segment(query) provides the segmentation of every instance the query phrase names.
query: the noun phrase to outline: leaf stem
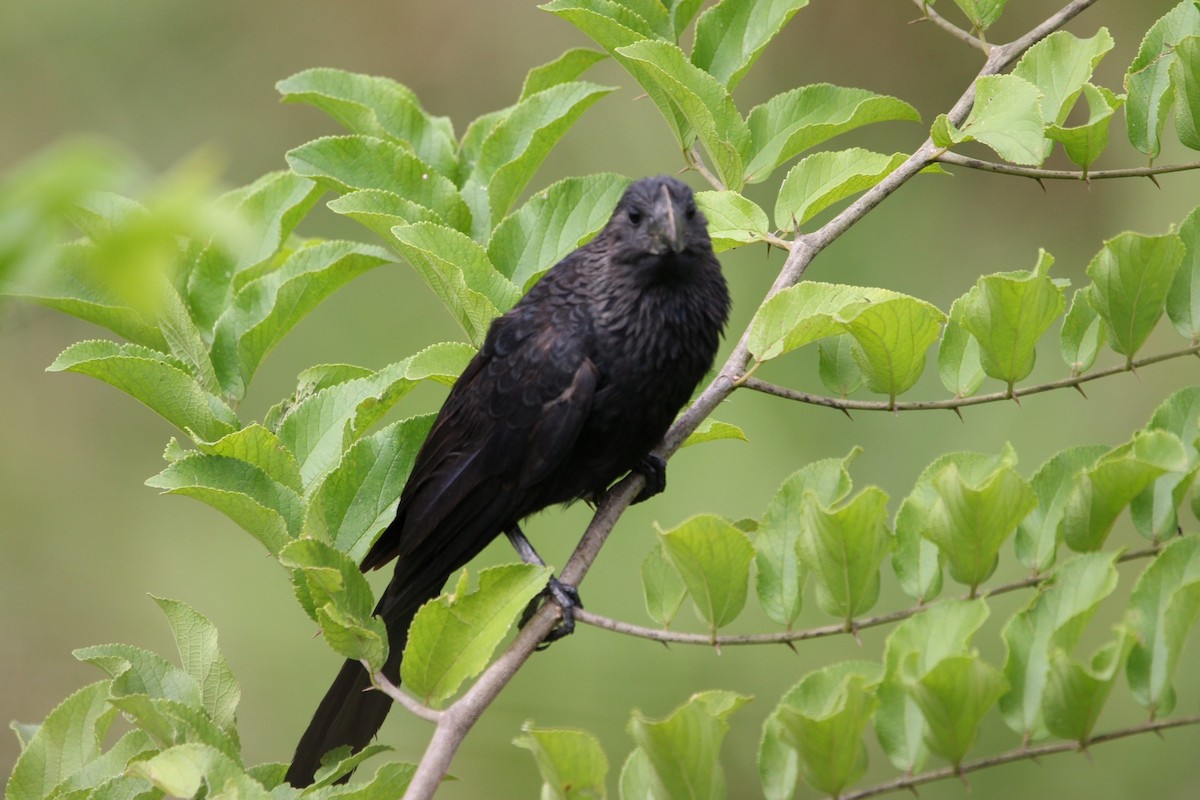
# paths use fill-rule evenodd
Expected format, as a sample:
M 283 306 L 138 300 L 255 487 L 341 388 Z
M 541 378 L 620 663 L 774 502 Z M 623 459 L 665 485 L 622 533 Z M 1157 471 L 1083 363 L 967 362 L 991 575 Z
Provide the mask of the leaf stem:
M 1043 756 L 1067 752 L 1080 752 L 1091 746 L 1131 736 L 1153 732 L 1158 733 L 1167 729 L 1200 724 L 1200 714 L 1176 719 L 1152 721 L 1103 733 L 1092 737 L 1084 744 L 1072 741 L 1051 743 L 1035 746 L 1024 746 L 954 766 L 950 766 L 896 779 L 857 791 L 839 795 L 839 800 L 859 800 L 905 789 L 915 791 L 915 787 L 937 781 L 961 777 L 967 773 L 1026 759 L 1035 760 Z
M 1133 372 L 1142 367 L 1177 358 L 1200 354 L 1200 345 L 1193 345 L 1186 348 L 1130 361 L 1120 365 L 1041 384 L 975 396 L 939 400 L 900 402 L 850 400 L 813 394 L 775 385 L 752 377 L 746 377 L 736 382 L 739 386 L 790 400 L 847 411 L 910 411 L 940 409 L 956 410 L 964 407 L 1016 399 L 1029 395 L 1070 387 L 1077 387 L 1083 383 L 1126 372 Z
M 992 46 L 982 39 L 959 27 L 937 13 L 929 4 L 928 0 L 912 0 L 921 10 L 924 16 L 914 22 L 925 21 L 930 21 L 956 38 L 977 49 L 981 50 L 985 53 L 989 53 Z

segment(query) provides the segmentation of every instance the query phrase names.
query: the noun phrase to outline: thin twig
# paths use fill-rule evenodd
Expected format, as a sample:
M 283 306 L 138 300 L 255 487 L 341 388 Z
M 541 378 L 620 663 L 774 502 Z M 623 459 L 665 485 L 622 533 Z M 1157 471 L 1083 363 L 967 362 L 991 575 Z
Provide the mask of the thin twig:
M 741 380 L 740 385 L 752 390 L 799 402 L 847 411 L 909 411 L 943 409 L 956 410 L 964 407 L 1016 399 L 1026 396 L 1069 387 L 1077 387 L 1083 383 L 1126 372 L 1133 372 L 1142 367 L 1177 358 L 1200 354 L 1200 345 L 1194 345 L 1184 349 L 1142 358 L 1124 364 L 1037 385 L 973 396 L 939 400 L 902 402 L 851 400 L 813 394 L 779 386 L 751 377 Z
M 923 12 L 923 20 L 928 20 L 952 35 L 952 36 L 985 53 L 990 52 L 991 46 L 982 39 L 957 26 L 937 13 L 929 4 L 927 0 L 912 0 Z
M 857 791 L 839 795 L 839 800 L 858 800 L 905 789 L 915 791 L 915 787 L 937 781 L 960 777 L 967 773 L 1026 759 L 1035 760 L 1043 756 L 1067 752 L 1084 752 L 1087 747 L 1135 735 L 1200 724 L 1200 715 L 1172 719 L 1153 721 L 1096 735 L 1083 744 L 1073 741 L 1021 747 L 954 766 L 946 767 L 910 776 L 906 776 Z
M 727 189 L 726 184 L 712 172 L 708 168 L 698 150 L 693 146 L 690 150 L 686 151 L 685 155 L 691 167 L 697 171 L 716 191 L 723 191 Z
M 1047 169 L 1027 167 L 988 161 L 964 156 L 950 152 L 943 152 L 934 159 L 942 163 L 990 172 L 1036 179 L 1085 181 L 1137 177 L 1148 177 L 1156 175 L 1200 169 L 1200 161 L 1161 166 L 1088 171 Z
M 433 796 L 466 734 L 550 630 L 561 609 L 549 602 L 530 620 L 509 645 L 457 702 L 444 710 L 404 797 L 408 800 L 427 800 Z M 765 300 L 800 280 L 814 257 L 883 200 L 931 162 L 937 149 L 928 139 L 903 164 L 818 230 L 793 241 L 789 254 Z M 617 521 L 644 483 L 642 474 L 632 472 L 605 495 L 574 553 L 565 565 L 559 580 L 576 586 L 589 569 Z M 678 418 L 655 453 L 665 457 L 675 452 L 707 416 L 734 391 L 736 378 L 744 374 L 749 360 L 747 327 L 722 368 L 687 411 Z M 994 48 L 980 74 L 994 74 L 1004 69 L 1024 51 L 1096 1 L 1074 0 L 1025 36 L 1004 47 Z M 961 124 L 974 101 L 974 82 L 947 114 L 952 123 Z
M 575 609 L 575 620 L 602 629 L 659 642 L 719 647 L 791 643 L 849 633 L 902 621 L 928 610 L 929 605 L 919 605 L 880 615 L 853 620 L 851 627 L 844 622 L 800 630 L 792 630 L 767 633 L 715 636 L 711 634 L 680 632 L 648 627 L 613 619 L 582 609 Z M 976 593 L 976 597 L 990 598 L 1022 589 L 1038 586 L 1050 579 L 1053 575 L 1035 575 L 1000 585 L 981 593 Z M 1116 560 L 1120 563 L 1155 556 L 1161 551 L 1160 545 L 1122 553 Z M 961 599 L 972 599 L 969 592 Z
M 369 664 L 364 658 L 361 662 L 371 675 L 373 688 L 386 694 L 415 716 L 436 724 L 442 716 L 442 712 L 425 705 L 399 688 L 380 672 L 372 672 Z

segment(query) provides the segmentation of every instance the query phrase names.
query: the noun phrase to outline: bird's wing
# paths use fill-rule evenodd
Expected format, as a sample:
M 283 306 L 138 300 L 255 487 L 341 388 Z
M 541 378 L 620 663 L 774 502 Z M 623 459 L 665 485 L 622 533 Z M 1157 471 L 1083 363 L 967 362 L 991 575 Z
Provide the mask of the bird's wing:
M 415 463 L 399 505 L 396 519 L 382 534 L 364 560 L 363 569 L 375 568 L 398 556 L 405 563 L 403 571 L 411 575 L 448 573 L 475 555 L 506 527 L 533 510 L 539 496 L 538 485 L 569 456 L 590 410 L 599 374 L 589 357 L 590 325 L 577 319 L 562 319 L 570 310 L 549 314 L 539 307 L 498 320 L 481 349 L 452 389 Z

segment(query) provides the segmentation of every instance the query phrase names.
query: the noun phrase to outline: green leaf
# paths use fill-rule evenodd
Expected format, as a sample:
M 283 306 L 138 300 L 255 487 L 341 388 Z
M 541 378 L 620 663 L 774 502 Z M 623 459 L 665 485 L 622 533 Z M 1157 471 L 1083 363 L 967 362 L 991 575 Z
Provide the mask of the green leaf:
M 1151 719 L 1171 714 L 1176 702 L 1176 694 L 1171 680 L 1189 630 L 1200 615 L 1200 538 L 1186 537 L 1170 542 L 1138 578 L 1129 600 L 1127 623 L 1137 638 L 1127 664 L 1127 677 L 1135 700 L 1150 711 Z
M 440 225 L 428 222 L 392 228 L 393 244 L 417 271 L 476 344 L 482 343 L 491 320 L 514 305 L 520 296 L 520 290 L 495 269 L 483 247 L 462 233 Z
M 541 91 L 558 85 L 576 80 L 582 73 L 598 62 L 607 58 L 607 54 L 588 48 L 577 48 L 567 50 L 559 57 L 547 63 L 534 68 L 529 71 L 524 81 L 519 99 L 520 102 Z
M 187 703 L 162 697 L 152 697 L 139 691 L 134 691 L 118 693 L 115 680 L 111 704 L 162 747 L 183 742 L 194 742 L 212 747 L 236 762 L 240 760 L 240 743 L 235 729 L 225 730 L 219 727 L 198 704 L 198 699 Z
M 478 191 L 486 188 L 486 207 L 477 201 L 473 210 L 476 217 L 474 235 L 481 240 L 486 238 L 494 224 L 506 215 L 549 152 L 587 108 L 614 89 L 580 81 L 573 81 L 556 85 L 521 100 L 488 134 L 482 143 L 478 159 L 466 186 L 468 197 L 477 196 Z
M 273 480 L 296 492 L 302 492 L 302 483 L 299 468 L 294 456 L 279 440 L 275 434 L 257 423 L 252 424 L 225 436 L 215 442 L 198 442 L 197 447 L 204 453 L 214 456 L 225 456 L 247 462 L 257 467 Z
M 165 352 L 169 348 L 159 328 L 141 312 L 129 306 L 101 276 L 93 265 L 97 246 L 90 242 L 78 241 L 60 245 L 55 254 L 54 269 L 45 270 L 35 276 L 37 280 L 29 286 L 3 286 L 3 294 L 22 298 L 101 326 L 134 343 Z
M 715 637 L 717 629 L 734 620 L 744 607 L 748 587 L 750 563 L 754 556 L 754 549 L 746 535 L 723 518 L 712 515 L 696 515 L 673 529 L 659 534 L 665 553 L 679 572 L 693 601 L 697 613 Z
M 847 150 L 818 152 L 803 159 L 789 171 L 779 190 L 774 213 L 776 228 L 787 231 L 792 231 L 832 204 L 873 187 L 907 159 L 903 154 L 886 155 L 859 148 L 852 148 Z
M 764 240 L 769 233 L 770 223 L 765 213 L 760 207 L 736 191 L 705 191 L 696 193 L 696 204 L 708 220 L 708 228 L 715 252 L 719 252 L 737 247 L 743 244 Z
M 1181 143 L 1194 150 L 1200 150 L 1200 25 L 1196 34 L 1182 39 L 1174 47 L 1174 57 L 1170 65 L 1171 80 L 1174 85 L 1176 107 L 1175 114 L 1176 130 Z
M 608 761 L 597 738 L 584 730 L 535 728 L 528 722 L 522 726 L 522 735 L 514 739 L 514 744 L 531 752 L 543 781 L 541 797 L 545 800 L 603 800 L 606 796 L 606 777 L 608 770 Z
M 680 448 L 712 441 L 733 439 L 735 440 L 748 441 L 744 431 L 736 425 L 709 418 L 707 418 L 687 438 Z
M 893 97 L 876 94 L 863 89 L 841 87 L 828 84 L 814 84 L 793 89 L 751 109 L 746 121 L 751 137 L 748 150 L 750 154 L 746 168 L 747 182 L 754 183 L 766 180 L 774 170 L 800 153 L 838 135 L 868 124 L 897 120 L 919 121 L 919 113 L 911 105 Z
M 183 667 L 199 687 L 201 703 L 205 712 L 221 728 L 232 730 L 236 717 L 236 710 L 240 697 L 240 688 L 230 667 L 218 648 L 216 627 L 205 617 L 181 601 L 163 598 L 153 598 L 167 617 L 172 630 Z
M 416 765 L 408 763 L 390 762 L 381 765 L 368 783 L 352 783 L 344 787 L 337 787 L 324 796 L 330 800 L 337 798 L 347 800 L 393 800 L 405 793 L 416 771 Z M 365 749 L 361 752 L 373 751 L 374 747 Z
M 353 219 L 363 225 L 388 242 L 392 242 L 391 231 L 394 226 L 426 222 L 445 224 L 445 220 L 435 211 L 389 191 L 378 189 L 365 189 L 348 192 L 330 201 L 327 206 L 330 210 Z
M 1080 39 L 1065 31 L 1055 31 L 1029 49 L 1014 68 L 1012 74 L 1028 81 L 1038 87 L 1042 95 L 1043 122 L 1048 126 L 1062 126 L 1082 90 L 1086 91 L 1087 82 L 1100 61 L 1115 45 L 1107 29 L 1102 27 L 1090 39 Z M 1051 144 L 1047 143 L 1044 155 L 1049 155 Z
M 1176 46 L 1187 37 L 1200 34 L 1200 10 L 1192 0 L 1183 0 L 1155 22 L 1141 42 L 1137 55 L 1126 72 L 1124 83 L 1128 97 L 1126 115 L 1129 139 L 1133 146 L 1153 159 L 1159 155 L 1161 147 L 1161 134 L 1175 96 L 1172 77 L 1181 67 L 1174 67 Z
M 223 795 L 248 800 L 270 800 L 271 796 L 264 787 L 251 777 L 227 755 L 210 746 L 197 743 L 187 743 L 168 748 L 148 759 L 137 761 L 129 765 L 129 774 L 148 780 L 157 788 L 171 797 L 194 797 L 205 785 L 208 789 L 207 796 Z
M 188 434 L 207 440 L 215 440 L 234 430 L 239 424 L 234 412 L 218 398 L 206 392 L 183 364 L 160 352 L 135 344 L 120 344 L 105 340 L 90 340 L 76 343 L 64 350 L 46 370 L 77 372 L 95 377 L 127 393 Z
M 836 510 L 823 507 L 815 493 L 805 495 L 802 511 L 802 532 L 796 543 L 804 569 L 815 578 L 818 605 L 825 613 L 842 618 L 850 627 L 854 618 L 870 610 L 878 599 L 880 583 L 880 566 L 894 545 L 893 538 L 887 526 L 887 493 L 871 485 Z
M 527 290 L 542 274 L 572 251 L 588 241 L 605 225 L 630 180 L 608 172 L 580 177 L 570 178 L 558 182 L 532 196 L 527 202 L 497 225 L 487 245 L 488 256 L 497 271 L 521 290 Z
M 397 82 L 382 77 L 370 76 L 326 68 L 317 68 L 303 71 L 275 84 L 284 101 L 307 103 L 327 113 L 352 133 L 387 139 L 412 151 L 423 161 L 445 176 L 452 177 L 456 169 L 456 142 L 451 121 L 444 117 L 432 117 L 422 108 L 415 93 Z
M 1107 241 L 1087 267 L 1087 273 L 1094 283 L 1088 298 L 1104 322 L 1112 350 L 1126 356 L 1129 362 L 1145 341 L 1163 313 L 1165 301 L 1178 267 L 1183 261 L 1185 250 L 1182 240 L 1174 234 L 1153 237 L 1132 233 L 1124 233 Z
M 1033 490 L 1013 469 L 1017 456 L 1007 445 L 1001 455 L 994 459 L 949 459 L 928 478 L 937 499 L 928 511 L 920 531 L 922 536 L 935 543 L 947 559 L 951 577 L 972 588 L 972 592 L 996 570 L 1001 546 L 1036 504 Z
M 129 800 L 152 789 L 147 782 L 125 775 L 127 766 L 132 762 L 152 755 L 156 748 L 154 741 L 145 731 L 135 730 L 127 733 L 115 742 L 111 748 L 52 788 L 48 796 L 58 798 L 86 797 L 90 800 Z
M 1193 343 L 1200 341 L 1200 205 L 1184 219 L 1178 234 L 1184 246 L 1184 257 L 1177 270 L 1166 299 L 1166 312 L 1178 332 Z
M 110 681 L 101 681 L 87 686 L 73 693 L 55 708 L 31 737 L 18 758 L 6 785 L 5 796 L 7 800 L 40 800 L 48 795 L 55 786 L 99 757 L 104 739 L 114 717 L 107 703 Z
M 667 6 L 672 25 L 674 37 L 678 39 L 696 14 L 704 0 L 662 0 L 663 5 Z
M 1046 735 L 1043 717 L 1043 703 L 1051 668 L 1051 660 L 1056 648 L 1070 654 L 1098 606 L 1117 586 L 1116 553 L 1096 553 L 1077 556 L 1062 564 L 1026 608 L 1012 617 L 1001 632 L 1008 650 L 1004 671 L 1011 690 L 1000 699 L 1000 710 L 1008 726 L 1029 741 Z
M 888 395 L 891 401 L 914 385 L 924 370 L 927 350 L 937 339 L 945 314 L 927 302 L 906 295 L 876 303 L 859 305 L 842 311 L 839 317 L 845 328 L 855 339 L 857 347 L 854 353 L 870 390 Z
M 953 0 L 967 17 L 975 31 L 980 32 L 984 31 L 998 20 L 1008 0 Z
M 658 82 L 657 76 L 639 61 L 627 57 L 618 50 L 622 47 L 647 40 L 663 38 L 645 18 L 631 8 L 611 0 L 552 0 L 540 7 L 571 23 L 599 44 L 633 76 L 660 110 L 679 141 L 689 143 L 695 138 L 689 122 Z M 689 13 L 694 14 L 695 9 L 691 8 Z M 684 0 L 686 4 L 695 0 Z
M 868 761 L 862 735 L 876 707 L 875 689 L 882 677 L 882 666 L 870 662 L 853 661 L 839 663 L 811 672 L 785 694 L 765 723 L 759 751 L 759 770 L 768 798 L 782 800 L 791 797 L 799 776 L 816 789 L 835 796 L 865 774 Z
M 666 630 L 680 609 L 687 593 L 687 588 L 677 570 L 668 558 L 661 544 L 651 549 L 642 563 L 640 571 L 647 612 L 656 623 Z
M 303 372 L 296 397 L 288 406 L 277 428 L 279 439 L 295 456 L 300 465 L 303 483 L 307 490 L 340 461 L 346 449 L 421 381 L 430 380 L 448 384 L 454 381 L 474 354 L 474 349 L 462 343 L 444 343 L 432 346 L 409 358 L 365 375 L 357 367 L 339 371 L 326 382 L 307 385 Z
M 158 325 L 167 342 L 170 353 L 187 367 L 189 372 L 195 376 L 204 390 L 210 393 L 219 394 L 221 389 L 207 344 L 179 294 L 173 285 L 163 280 L 159 296 L 158 313 Z
M 256 538 L 273 554 L 301 532 L 305 510 L 304 501 L 295 490 L 278 482 L 256 465 L 230 456 L 191 453 L 172 462 L 163 471 L 147 480 L 146 484 L 169 493 L 193 497 L 222 512 Z
M 1071 369 L 1073 376 L 1082 374 L 1093 366 L 1101 348 L 1107 343 L 1107 330 L 1091 302 L 1092 291 L 1091 286 L 1077 291 L 1073 294 L 1070 307 L 1064 318 L 1060 335 L 1060 352 L 1064 361 Z
M 989 610 L 984 600 L 949 600 L 932 605 L 925 612 L 909 618 L 896 627 L 888 637 L 884 655 L 885 677 L 876 692 L 879 704 L 875 717 L 875 727 L 881 745 L 896 768 L 909 773 L 920 771 L 929 755 L 925 739 L 929 728 L 910 688 L 913 684 L 945 659 L 970 654 L 971 639 L 987 618 Z
M 1086 664 L 1070 658 L 1062 649 L 1056 649 L 1051 656 L 1051 664 L 1044 697 L 1044 715 L 1046 728 L 1054 736 L 1086 744 L 1119 674 L 1124 666 L 1135 640 L 1128 628 L 1119 628 L 1115 639 L 1099 649 Z
M 945 658 L 912 685 L 913 696 L 927 724 L 926 741 L 932 751 L 959 765 L 975 741 L 982 718 L 1007 688 L 1003 675 L 997 668 L 985 662 L 976 654 Z
M 306 523 L 306 532 L 324 538 L 359 563 L 377 536 L 395 517 L 396 502 L 408 478 L 417 454 L 432 425 L 434 416 L 430 414 L 394 423 L 356 442 L 346 453 L 313 494 Z
M 1060 142 L 1070 160 L 1083 168 L 1085 177 L 1090 166 L 1107 148 L 1110 124 L 1116 110 L 1124 104 L 1124 98 L 1116 95 L 1108 89 L 1087 83 L 1083 87 L 1083 93 L 1089 110 L 1087 121 L 1081 125 L 1065 127 L 1060 124 L 1049 124 L 1046 129 L 1046 135 L 1049 140 Z
M 803 505 L 811 492 L 822 506 L 833 507 L 850 494 L 852 483 L 847 467 L 862 451 L 856 447 L 843 459 L 826 459 L 812 462 L 791 475 L 781 485 L 766 508 L 755 542 L 756 591 L 763 608 L 771 619 L 790 628 L 801 613 L 804 580 L 797 544 L 802 534 L 805 517 Z
M 969 397 L 975 393 L 986 377 L 982 367 L 979 341 L 953 319 L 954 309 L 952 305 L 951 316 L 945 326 L 937 357 L 939 377 L 946 389 L 954 394 L 955 398 Z
M 249 283 L 236 294 L 231 304 L 216 322 L 213 353 L 221 384 L 231 396 L 241 399 L 251 378 L 263 359 L 297 323 L 327 297 L 357 276 L 392 260 L 385 250 L 352 242 L 324 242 L 296 250 L 275 270 Z
M 648 760 L 651 771 L 665 791 L 664 798 L 683 797 L 714 800 L 725 797 L 725 779 L 719 758 L 720 747 L 728 729 L 728 717 L 752 698 L 727 691 L 709 691 L 693 695 L 688 702 L 662 720 L 649 720 L 635 708 L 627 730 Z M 622 791 L 623 797 L 633 797 Z
M 1039 250 L 1038 263 L 1032 270 L 993 274 L 981 277 L 973 288 L 953 304 L 950 317 L 979 341 L 982 368 L 989 376 L 1008 383 L 1010 391 L 1014 383 L 1027 377 L 1033 369 L 1038 341 L 1064 307 L 1063 290 L 1046 274 L 1055 259 L 1045 251 Z
M 472 214 L 453 182 L 403 147 L 393 142 L 369 136 L 356 135 L 319 138 L 293 149 L 286 154 L 287 163 L 295 174 L 310 178 L 342 194 L 361 189 L 375 189 L 390 192 L 435 212 L 451 227 L 464 232 L 472 230 Z
M 851 316 L 863 306 L 907 296 L 884 289 L 804 281 L 778 293 L 760 308 L 751 324 L 748 342 L 749 351 L 759 363 L 769 360 L 814 341 L 846 332 L 841 320 L 846 316 Z
M 863 375 L 854 356 L 855 340 L 849 334 L 818 340 L 818 373 L 825 388 L 840 397 L 846 398 L 863 384 Z
M 462 579 L 453 595 L 444 595 L 422 606 L 410 627 L 408 642 L 401 668 L 402 681 L 413 694 L 430 704 L 439 704 L 453 695 L 464 681 L 476 675 L 486 667 L 493 651 L 510 628 L 516 615 L 544 588 L 550 576 L 550 568 L 524 564 L 511 564 L 485 569 L 480 572 L 478 589 L 468 593 Z
M 1169 432 L 1157 430 L 1137 432 L 1132 440 L 1098 459 L 1094 465 L 1077 473 L 1063 508 L 1062 535 L 1068 547 L 1078 552 L 1098 550 L 1102 547 L 1120 512 L 1139 494 L 1164 473 L 1184 471 L 1187 467 L 1186 453 L 1179 439 Z
M 957 128 L 942 114 L 934 122 L 934 141 L 941 148 L 969 141 L 977 141 L 988 146 L 1004 159 L 1013 163 L 1027 165 L 1038 165 L 1044 160 L 1043 135 L 1043 115 L 1038 87 L 1023 78 L 1012 75 L 988 75 L 976 79 L 976 98 L 972 109 L 961 128 Z
M 307 214 L 326 189 L 312 181 L 289 172 L 274 172 L 263 176 L 251 184 L 229 192 L 220 199 L 220 205 L 245 222 L 237 243 L 241 246 L 232 249 L 217 241 L 204 244 L 195 241 L 184 259 L 181 292 L 198 327 L 210 334 L 219 316 L 230 303 L 236 289 L 276 267 L 277 255 L 301 219 Z
M 657 776 L 647 753 L 641 748 L 635 748 L 630 754 L 623 765 L 619 781 L 620 799 L 625 800 L 670 800 L 667 790 Z
M 1018 561 L 1036 574 L 1044 573 L 1055 563 L 1060 537 L 1060 529 L 1067 500 L 1073 489 L 1076 477 L 1081 471 L 1092 466 L 1109 449 L 1101 445 L 1084 445 L 1064 449 L 1041 466 L 1031 479 L 1031 484 L 1037 499 L 1037 505 L 1019 524 L 1014 543 L 1014 548 Z
M 702 13 L 697 22 L 694 47 L 691 58 L 692 63 L 715 77 L 731 91 L 757 59 L 770 41 L 778 34 L 796 12 L 808 4 L 808 0 L 770 0 L 766 2 L 748 3 L 737 0 L 722 0 Z
M 679 47 L 669 42 L 657 41 L 639 41 L 616 50 L 624 62 L 636 62 L 640 68 L 639 72 L 654 84 L 657 91 L 650 94 L 669 121 L 677 114 L 687 121 L 688 129 L 676 129 L 680 146 L 686 151 L 691 147 L 694 137 L 699 139 L 725 186 L 736 191 L 744 184 L 743 153 L 750 140 L 749 130 L 725 87 L 714 77 L 691 63 Z M 672 105 L 664 108 L 662 98 Z
M 322 760 L 322 766 L 316 772 L 312 788 L 320 788 L 334 785 L 338 780 L 348 776 L 363 762 L 376 754 L 392 750 L 390 746 L 375 744 L 369 745 L 354 753 L 347 753 L 350 747 L 344 746 L 337 748 L 324 756 Z M 411 779 L 411 774 L 416 771 L 414 765 L 401 765 L 407 768 L 408 778 Z M 337 758 L 339 754 L 345 754 L 342 758 Z
M 330 545 L 314 539 L 304 538 L 291 542 L 279 552 L 279 561 L 286 567 L 294 570 L 293 581 L 297 596 L 305 610 L 320 626 L 325 639 L 331 648 L 348 659 L 368 661 L 373 671 L 381 669 L 387 653 L 387 631 L 382 620 L 372 616 L 374 598 L 370 587 L 356 563 Z

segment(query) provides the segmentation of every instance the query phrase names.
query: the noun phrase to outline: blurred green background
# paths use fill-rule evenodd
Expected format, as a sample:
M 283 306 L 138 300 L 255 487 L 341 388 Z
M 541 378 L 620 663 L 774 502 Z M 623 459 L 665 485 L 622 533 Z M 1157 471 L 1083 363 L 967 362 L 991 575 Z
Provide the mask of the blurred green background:
M 100 675 L 70 657 L 72 648 L 118 640 L 173 654 L 168 627 L 147 593 L 184 600 L 213 620 L 244 692 L 239 715 L 247 763 L 285 759 L 339 663 L 291 598 L 287 577 L 230 521 L 194 500 L 159 496 L 142 482 L 162 468 L 161 451 L 173 430 L 130 398 L 92 379 L 42 371 L 67 344 L 102 333 L 68 317 L 8 300 L 0 310 L 0 720 L 38 721 L 64 696 Z M 204 147 L 221 158 L 228 187 L 282 167 L 286 149 L 337 129 L 314 110 L 278 104 L 274 82 L 306 67 L 327 66 L 390 76 L 414 89 L 431 112 L 451 116 L 460 135 L 472 117 L 515 101 L 525 71 L 587 41 L 574 28 L 524 1 L 210 3 L 130 0 L 120 3 L 7 0 L 0 8 L 0 171 L 65 135 L 88 131 L 114 140 L 159 172 Z M 1165 394 L 1200 377 L 1191 358 L 1088 385 L 1086 400 L 1067 390 L 954 414 L 843 414 L 741 392 L 717 416 L 745 427 L 751 443 L 722 442 L 685 451 L 672 462 L 667 493 L 627 513 L 582 590 L 589 610 L 645 623 L 637 572 L 658 524 L 668 529 L 697 511 L 756 518 L 784 476 L 813 459 L 844 455 L 856 442 L 866 448 L 851 469 L 858 487 L 875 482 L 891 494 L 893 512 L 925 464 L 947 449 L 997 450 L 1012 441 L 1026 476 L 1059 449 L 1079 442 L 1118 443 L 1142 426 Z M 532 660 L 470 735 L 455 763 L 446 798 L 535 797 L 540 783 L 529 755 L 509 744 L 522 723 L 585 727 L 601 737 L 614 778 L 632 744 L 624 731 L 631 707 L 662 716 L 702 688 L 729 688 L 757 697 L 734 718 L 723 756 L 732 798 L 761 795 L 754 763 L 760 725 L 781 694 L 809 669 L 844 658 L 879 658 L 886 628 L 804 644 L 797 649 L 671 648 L 588 628 Z M 1125 229 L 1160 233 L 1200 202 L 1200 175 L 1189 173 L 1148 180 L 1049 184 L 958 170 L 955 176 L 914 180 L 819 257 L 809 273 L 812 279 L 882 286 L 919 295 L 946 309 L 983 272 L 1031 267 L 1040 245 L 1058 257 L 1053 273 L 1083 285 L 1083 269 L 1104 240 Z M 735 92 L 742 111 L 791 86 L 826 81 L 897 95 L 917 106 L 927 123 L 950 106 L 979 67 L 980 55 L 928 24 L 911 24 L 918 10 L 902 0 L 819 0 L 796 17 Z M 411 270 L 389 265 L 359 279 L 314 312 L 265 363 L 241 412 L 252 419 L 292 389 L 297 371 L 316 363 L 349 362 L 377 368 L 460 333 Z M 1200 731 L 1193 728 L 1097 748 L 1095 762 L 1069 755 L 994 769 L 971 778 L 974 798 L 1065 796 L 1195 798 L 1200 779 Z M 572 174 L 613 170 L 633 176 L 678 170 L 682 163 L 665 126 L 629 77 L 607 62 L 585 77 L 622 88 L 593 107 L 546 162 L 532 189 Z M 1068 26 L 1084 37 L 1106 24 L 1118 42 L 1096 78 L 1116 90 L 1145 30 L 1172 2 L 1101 3 Z M 783 259 L 757 246 L 723 258 L 736 299 L 732 331 L 742 330 Z M 540 514 L 526 529 L 551 562 L 561 564 L 588 520 L 585 507 Z M 909 151 L 924 138 L 925 126 L 892 124 L 835 142 Z M 416 761 L 430 732 L 427 724 L 397 710 L 380 738 Z M 1200 712 L 1200 645 L 1191 641 L 1178 670 L 1179 715 Z M 765 378 L 819 392 L 814 353 L 798 353 L 769 366 Z M 990 38 L 1005 41 L 1051 13 L 1059 2 L 1015 1 Z M 1082 649 L 1105 639 L 1141 566 L 1121 567 L 1122 586 L 1093 622 Z M 1004 660 L 997 628 L 1029 595 L 999 597 L 978 645 L 995 664 Z M 1145 718 L 1121 686 L 1101 721 L 1101 731 Z M 992 711 L 976 755 L 1019 744 Z M 367 237 L 326 213 L 315 213 L 302 234 Z M 435 409 L 445 390 L 425 386 L 400 405 L 404 416 Z M 1097 168 L 1144 164 L 1114 127 L 1114 145 Z M 1065 375 L 1051 335 L 1032 380 Z M 1143 352 L 1160 352 L 1182 344 L 1164 322 Z M 18 752 L 15 736 L 0 736 L 0 773 L 7 774 Z M 921 789 L 924 797 L 961 797 L 965 787 L 955 781 Z M 931 366 L 911 398 L 943 395 Z M 1161 163 L 1194 159 L 1168 133 Z M 734 627 L 742 632 L 771 629 L 752 607 Z M 887 580 L 878 611 L 907 604 Z M 872 779 L 892 773 L 872 741 Z M 1136 544 L 1137 536 L 1123 519 L 1112 542 Z M 751 192 L 769 211 L 777 181 Z M 996 581 L 1020 575 L 1007 551 Z M 494 545 L 482 561 L 512 560 L 505 545 Z M 800 625 L 829 622 L 810 606 Z

